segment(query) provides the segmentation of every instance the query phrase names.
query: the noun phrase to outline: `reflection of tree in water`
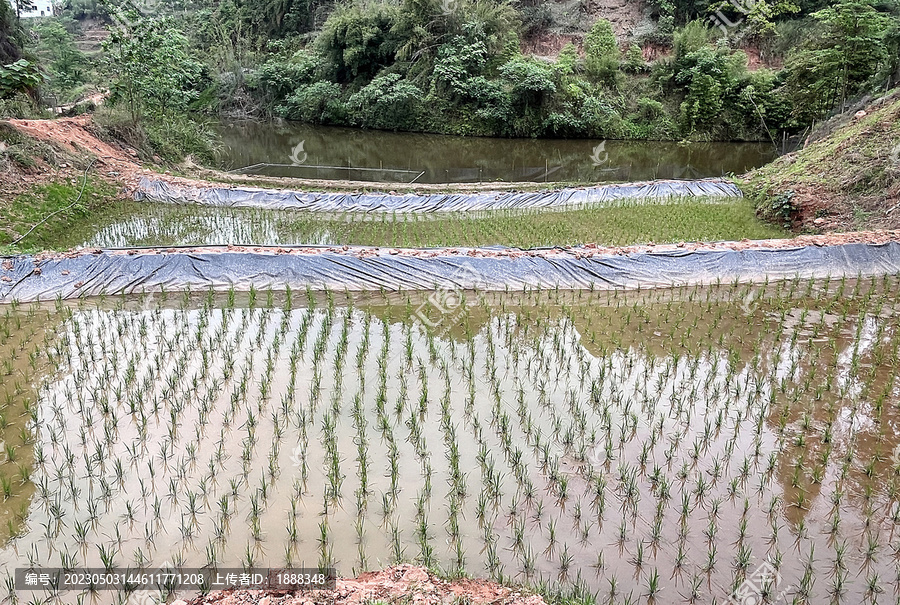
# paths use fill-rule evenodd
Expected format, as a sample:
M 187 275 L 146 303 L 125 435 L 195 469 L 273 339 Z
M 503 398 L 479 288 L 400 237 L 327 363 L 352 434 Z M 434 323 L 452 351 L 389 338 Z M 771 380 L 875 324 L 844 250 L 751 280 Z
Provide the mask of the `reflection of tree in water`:
M 393 169 L 426 172 L 420 182 L 462 182 L 502 180 L 587 182 L 665 178 L 692 179 L 742 172 L 770 160 L 773 154 L 766 145 L 700 142 L 687 145 L 671 142 L 629 141 L 605 141 L 608 160 L 597 165 L 591 156 L 598 140 L 500 139 L 373 131 L 332 127 L 320 127 L 282 122 L 278 124 L 243 123 L 224 125 L 222 131 L 228 149 L 228 168 L 239 168 L 260 163 L 282 164 L 289 163 L 290 150 L 303 140 L 309 165 Z M 296 174 L 283 167 L 264 169 L 276 176 L 314 176 L 307 174 Z
M 885 569 L 886 529 L 897 514 L 898 484 L 892 453 L 900 441 L 893 427 L 900 426 L 900 409 L 895 382 L 898 354 L 897 321 L 892 311 L 878 312 L 896 285 L 886 281 L 874 286 L 867 282 L 860 285 L 862 294 L 849 295 L 855 284 L 831 285 L 828 293 L 803 293 L 804 288 L 782 283 L 748 300 L 745 286 L 633 293 L 563 293 L 548 291 L 539 294 L 505 295 L 503 308 L 497 303 L 476 304 L 462 321 L 447 328 L 443 336 L 461 343 L 500 320 L 517 356 L 553 340 L 566 324 L 578 334 L 578 343 L 596 360 L 623 358 L 638 368 L 647 361 L 663 364 L 677 357 L 690 367 L 694 360 L 726 359 L 733 363 L 736 389 L 757 390 L 746 416 L 738 418 L 744 429 L 734 456 L 750 461 L 749 476 L 731 503 L 739 509 L 745 498 L 751 508 L 747 521 L 757 563 L 792 541 L 803 550 L 783 563 L 792 575 L 801 576 L 805 558 L 813 548 L 816 560 L 832 560 L 835 548 L 848 550 L 856 565 L 871 565 L 874 571 Z M 698 534 L 706 529 L 702 506 L 692 524 Z M 618 460 L 634 462 L 638 452 L 622 454 Z M 700 409 L 705 405 L 702 398 L 688 403 Z M 740 515 L 722 522 L 738 525 Z M 722 431 L 726 436 L 733 428 L 727 421 Z M 723 483 L 737 479 L 726 472 Z M 758 426 L 756 437 L 746 429 Z M 701 370 L 697 381 L 707 380 Z
M 46 355 L 29 354 L 32 343 L 50 342 L 53 332 L 61 322 L 59 316 L 33 307 L 28 309 L 8 310 L 0 318 L 0 357 L 4 362 L 0 380 L 0 441 L 3 449 L 0 453 L 0 546 L 20 531 L 25 523 L 34 489 L 31 477 L 34 467 L 34 440 L 30 426 L 37 397 L 36 385 L 40 385 L 47 370 Z
M 900 425 L 900 409 L 894 382 L 896 367 L 897 339 L 895 320 L 871 315 L 869 309 L 849 309 L 845 306 L 830 313 L 808 311 L 804 322 L 800 322 L 801 309 L 795 309 L 796 325 L 785 336 L 794 340 L 781 365 L 793 365 L 794 377 L 784 388 L 775 389 L 774 403 L 769 411 L 768 421 L 779 433 L 784 445 L 777 471 L 784 493 L 785 513 L 796 526 L 809 520 L 810 511 L 819 511 L 811 520 L 826 525 L 828 530 L 837 529 L 844 513 L 844 524 L 877 530 L 881 523 L 870 524 L 876 508 L 883 508 L 877 515 L 883 517 L 885 503 L 890 504 L 897 497 L 896 462 L 891 459 L 900 439 L 893 427 Z

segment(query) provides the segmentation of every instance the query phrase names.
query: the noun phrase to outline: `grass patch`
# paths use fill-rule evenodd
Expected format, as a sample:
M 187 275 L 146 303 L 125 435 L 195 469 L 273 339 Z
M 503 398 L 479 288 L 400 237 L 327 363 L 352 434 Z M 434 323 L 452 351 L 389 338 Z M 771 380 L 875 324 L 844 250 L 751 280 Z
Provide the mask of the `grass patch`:
M 742 187 L 746 195 L 754 201 L 761 217 L 779 223 L 788 222 L 797 228 L 833 230 L 871 228 L 892 228 L 900 225 L 900 212 L 896 212 L 900 199 L 900 89 L 868 108 L 868 115 L 853 120 L 817 142 L 749 173 Z
M 145 115 L 136 124 L 127 112 L 119 108 L 102 106 L 94 113 L 94 122 L 99 128 L 99 135 L 106 140 L 127 144 L 139 152 L 145 159 L 162 160 L 173 163 L 181 162 L 189 155 L 202 164 L 212 164 L 221 145 L 218 135 L 214 131 L 208 118 L 196 115 L 181 115 L 173 117 L 156 117 Z
M 23 240 L 14 246 L 13 242 L 46 217 L 71 205 L 77 198 L 82 186 L 80 179 L 75 182 L 60 182 L 35 186 L 10 201 L 0 201 L 0 222 L 3 226 L 0 230 L 0 254 L 4 255 L 33 252 L 46 249 L 59 249 L 61 240 L 77 225 L 91 220 L 94 213 L 112 203 L 117 195 L 115 186 L 95 177 L 89 177 L 82 196 L 77 204 L 57 214 L 39 226 Z
M 42 161 L 52 165 L 58 164 L 61 160 L 61 154 L 48 144 L 25 135 L 7 123 L 0 122 L 0 173 L 4 174 L 4 178 L 15 166 L 27 169 L 38 169 Z M 0 191 L 4 190 L 0 186 Z
M 119 247 L 161 245 L 233 244 L 282 245 L 294 244 L 365 245 L 388 247 L 431 247 L 454 246 L 474 247 L 496 245 L 526 248 L 594 243 L 609 245 L 776 238 L 785 236 L 787 231 L 762 222 L 755 216 L 752 203 L 744 199 L 712 201 L 692 198 L 664 203 L 629 202 L 611 207 L 599 207 L 560 211 L 537 210 L 419 215 L 375 215 L 360 213 L 329 215 L 299 211 L 136 204 L 118 206 L 124 214 L 109 217 L 105 225 L 92 236 L 78 235 L 83 239 L 68 241 L 68 245 L 85 244 L 102 247 Z

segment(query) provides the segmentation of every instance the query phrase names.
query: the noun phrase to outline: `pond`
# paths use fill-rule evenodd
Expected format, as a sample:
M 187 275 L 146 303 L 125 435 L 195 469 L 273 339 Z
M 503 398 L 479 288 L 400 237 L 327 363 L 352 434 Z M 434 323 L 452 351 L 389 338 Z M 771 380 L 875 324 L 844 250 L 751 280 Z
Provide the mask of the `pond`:
M 500 181 L 511 182 L 571 182 L 634 181 L 654 179 L 693 179 L 738 174 L 767 163 L 777 156 L 771 143 L 742 143 L 712 142 L 683 144 L 674 142 L 573 139 L 505 139 L 462 137 L 416 133 L 403 133 L 316 126 L 284 122 L 237 122 L 219 126 L 225 145 L 221 168 L 244 173 L 283 177 L 354 180 L 380 182 L 455 183 Z

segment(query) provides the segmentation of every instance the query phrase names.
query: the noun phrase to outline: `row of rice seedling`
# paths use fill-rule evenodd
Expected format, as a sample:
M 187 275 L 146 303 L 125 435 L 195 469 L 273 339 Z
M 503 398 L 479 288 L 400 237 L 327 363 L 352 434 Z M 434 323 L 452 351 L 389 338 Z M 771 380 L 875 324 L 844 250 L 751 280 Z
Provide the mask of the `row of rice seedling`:
M 524 248 L 557 245 L 573 245 L 595 242 L 611 245 L 625 245 L 650 242 L 709 241 L 784 237 L 785 231 L 759 222 L 749 201 L 741 199 L 692 199 L 622 201 L 612 206 L 574 209 L 422 214 L 350 213 L 342 214 L 238 208 L 187 207 L 162 204 L 132 204 L 99 222 L 101 226 L 89 233 L 75 232 L 67 245 L 115 247 L 222 244 L 286 245 L 291 244 L 356 245 L 416 247 L 504 245 Z
M 400 561 L 416 561 L 453 574 L 485 575 L 612 602 L 722 602 L 751 585 L 764 600 L 803 603 L 895 600 L 900 595 L 894 529 L 900 518 L 898 441 L 900 277 L 864 280 L 788 281 L 753 287 L 739 284 L 629 292 L 541 291 L 465 295 L 466 305 L 433 330 L 416 320 L 415 310 L 427 300 L 406 294 L 356 298 L 332 292 L 175 293 L 8 309 L 0 322 L 0 348 L 15 361 L 3 382 L 9 407 L 28 410 L 7 423 L 33 444 L 15 489 L 33 489 L 22 529 L 0 552 L 3 569 L 26 565 L 98 566 L 181 564 L 335 566 L 346 575 Z

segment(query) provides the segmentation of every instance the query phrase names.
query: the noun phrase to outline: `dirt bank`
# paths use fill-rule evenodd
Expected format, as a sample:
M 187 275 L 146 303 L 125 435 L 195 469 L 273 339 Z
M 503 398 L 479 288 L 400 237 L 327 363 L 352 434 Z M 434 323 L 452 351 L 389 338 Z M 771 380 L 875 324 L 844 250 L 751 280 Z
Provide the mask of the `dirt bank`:
M 153 174 L 151 170 L 145 169 L 138 163 L 137 154 L 135 150 L 103 141 L 92 132 L 92 118 L 88 115 L 50 120 L 35 120 L 13 119 L 5 122 L 31 138 L 50 144 L 62 153 L 76 157 L 96 159 L 97 173 L 116 180 L 128 186 L 134 186 L 142 174 Z
M 415 605 L 442 605 L 456 602 L 497 605 L 545 605 L 545 601 L 539 596 L 484 580 L 462 579 L 446 581 L 428 572 L 425 568 L 408 565 L 398 565 L 381 571 L 365 573 L 354 579 L 338 579 L 334 589 L 309 591 L 294 593 L 255 591 L 220 591 L 197 597 L 189 601 L 190 605 L 216 604 L 221 605 L 359 605 L 378 601 L 386 603 L 411 603 Z
M 368 258 L 378 256 L 393 256 L 423 258 L 462 256 L 477 258 L 550 258 L 568 256 L 587 258 L 645 253 L 656 253 L 680 251 L 765 249 L 770 250 L 788 249 L 809 246 L 823 247 L 856 243 L 883 244 L 890 242 L 900 242 L 900 230 L 881 230 L 822 235 L 805 235 L 787 239 L 749 240 L 700 243 L 654 244 L 613 247 L 591 244 L 540 249 L 523 250 L 515 248 L 438 248 L 430 249 L 357 246 L 201 246 L 161 247 L 103 250 L 96 248 L 81 248 L 63 252 L 45 252 L 32 257 L 35 263 L 49 260 L 105 253 L 116 255 L 128 255 L 194 254 L 208 252 L 248 252 L 279 255 L 312 255 L 328 253 L 360 258 Z
M 748 174 L 745 194 L 754 199 L 761 214 L 775 220 L 790 219 L 795 229 L 823 232 L 833 232 L 866 229 L 900 229 L 900 89 L 870 104 L 867 108 L 844 118 L 830 134 L 798 151 L 784 156 Z

